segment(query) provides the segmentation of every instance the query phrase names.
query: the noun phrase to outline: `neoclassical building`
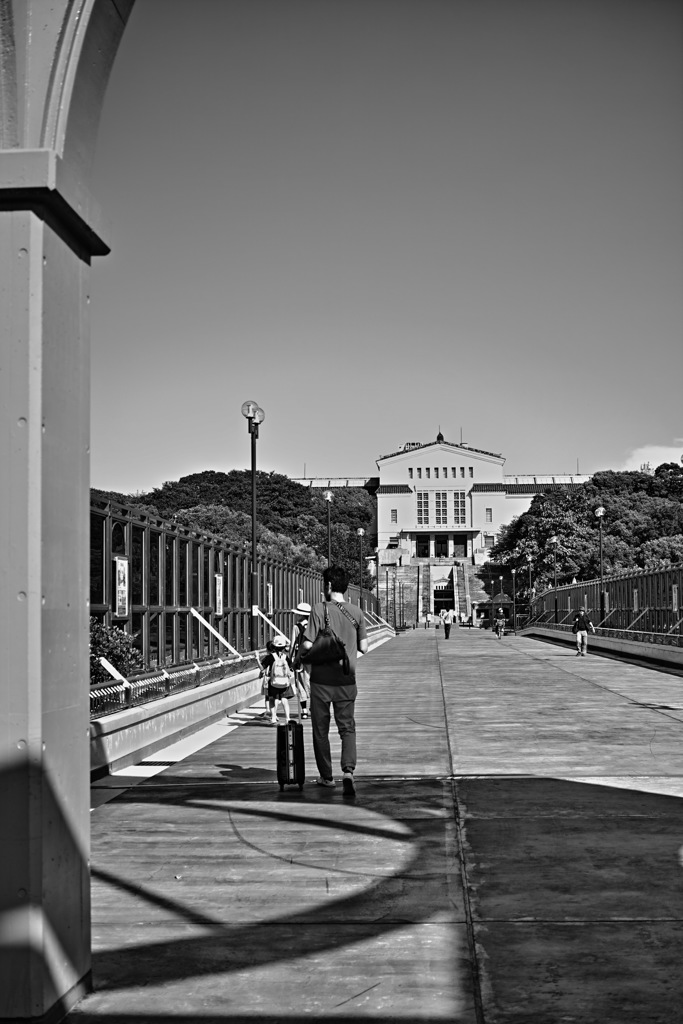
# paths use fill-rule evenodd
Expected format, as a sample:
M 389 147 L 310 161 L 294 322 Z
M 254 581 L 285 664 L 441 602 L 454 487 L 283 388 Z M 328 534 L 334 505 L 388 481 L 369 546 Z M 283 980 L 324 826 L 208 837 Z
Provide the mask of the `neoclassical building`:
M 502 527 L 528 509 L 535 494 L 578 487 L 591 478 L 585 475 L 524 476 L 503 474 L 504 456 L 465 444 L 448 442 L 439 431 L 434 442 L 406 442 L 391 453 L 377 458 L 378 477 L 299 478 L 299 484 L 319 488 L 363 487 L 376 496 L 377 548 L 375 555 L 368 552 L 368 561 L 376 574 L 377 593 L 385 619 L 400 623 L 423 622 L 425 614 L 452 607 L 460 617 L 478 621 L 490 614 L 492 603 L 508 612 L 514 599 L 514 584 L 504 567 L 493 568 L 489 555 Z
M 403 444 L 395 451 L 378 459 L 379 481 L 376 492 L 377 504 L 378 565 L 404 565 L 425 559 L 466 560 L 475 565 L 485 563 L 502 526 L 527 510 L 535 494 L 553 489 L 577 486 L 590 478 L 582 475 L 542 476 L 510 476 L 503 473 L 505 458 L 500 454 L 477 449 L 463 442 L 449 443 L 439 431 L 434 442 L 411 442 Z

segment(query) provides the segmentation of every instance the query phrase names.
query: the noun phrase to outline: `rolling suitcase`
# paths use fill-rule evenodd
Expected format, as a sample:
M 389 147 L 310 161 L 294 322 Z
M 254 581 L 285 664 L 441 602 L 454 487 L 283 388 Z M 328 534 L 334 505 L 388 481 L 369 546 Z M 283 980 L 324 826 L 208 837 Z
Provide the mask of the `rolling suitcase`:
M 305 778 L 304 743 L 304 734 L 301 722 L 291 721 L 284 725 L 277 725 L 277 777 L 281 793 L 286 785 L 298 785 L 302 791 Z

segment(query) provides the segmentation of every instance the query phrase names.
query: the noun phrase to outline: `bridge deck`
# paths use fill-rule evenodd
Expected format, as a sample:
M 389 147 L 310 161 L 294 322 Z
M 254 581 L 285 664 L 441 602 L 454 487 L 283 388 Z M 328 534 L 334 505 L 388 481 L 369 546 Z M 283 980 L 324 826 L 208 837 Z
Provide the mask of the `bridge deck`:
M 154 757 L 158 763 L 97 784 L 93 812 L 93 971 L 96 990 L 68 1018 L 73 1024 L 162 1022 L 283 1022 L 310 1019 L 518 1024 L 667 1022 L 679 1019 L 683 993 L 683 678 L 510 636 L 498 642 L 488 631 L 454 629 L 449 642 L 437 630 L 406 632 L 359 662 L 357 800 L 315 786 L 312 750 L 307 750 L 308 783 L 280 794 L 274 776 L 274 732 L 253 709 L 206 734 L 212 742 L 179 761 L 181 748 Z

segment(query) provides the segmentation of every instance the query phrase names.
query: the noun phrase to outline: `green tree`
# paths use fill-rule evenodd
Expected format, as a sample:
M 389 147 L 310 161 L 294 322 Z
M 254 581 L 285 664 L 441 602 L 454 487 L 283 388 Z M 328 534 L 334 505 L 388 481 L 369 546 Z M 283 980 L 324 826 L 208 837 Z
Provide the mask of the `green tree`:
M 656 568 L 671 564 L 681 555 L 677 537 L 683 534 L 683 474 L 674 463 L 657 467 L 654 474 L 639 472 L 603 472 L 597 474 L 580 488 L 551 491 L 535 496 L 528 510 L 502 529 L 492 553 L 494 559 L 518 570 L 521 599 L 528 597 L 528 554 L 532 559 L 532 581 L 537 590 L 552 586 L 556 561 L 558 583 L 597 578 L 600 572 L 600 533 L 595 511 L 598 506 L 604 507 L 603 528 L 603 571 L 606 575 L 632 568 Z M 556 549 L 550 542 L 552 535 L 557 537 Z

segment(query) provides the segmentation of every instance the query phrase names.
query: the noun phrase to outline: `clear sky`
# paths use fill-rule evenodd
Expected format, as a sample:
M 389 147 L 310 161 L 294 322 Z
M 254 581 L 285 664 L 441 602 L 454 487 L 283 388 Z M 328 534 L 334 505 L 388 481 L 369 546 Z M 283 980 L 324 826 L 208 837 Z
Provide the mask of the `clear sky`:
M 192 0 L 137 0 L 115 64 L 100 128 L 93 192 L 110 224 L 111 256 L 95 260 L 93 272 L 92 484 L 125 492 L 148 489 L 191 472 L 248 467 L 251 448 L 240 404 L 254 398 L 267 412 L 258 447 L 259 468 L 303 476 L 374 474 L 376 458 L 406 441 L 432 441 L 437 434 L 506 456 L 506 473 L 568 473 L 627 468 L 683 455 L 683 5 L 677 0 Z

